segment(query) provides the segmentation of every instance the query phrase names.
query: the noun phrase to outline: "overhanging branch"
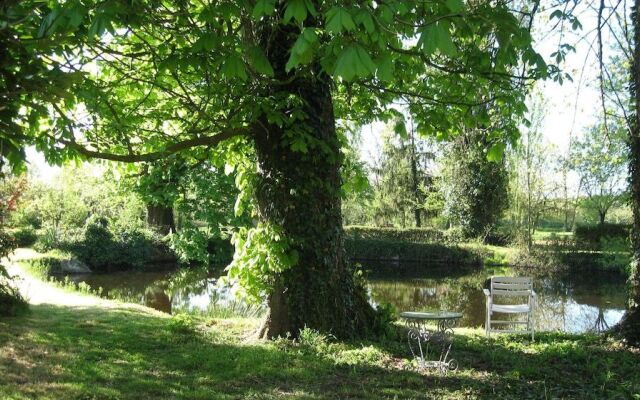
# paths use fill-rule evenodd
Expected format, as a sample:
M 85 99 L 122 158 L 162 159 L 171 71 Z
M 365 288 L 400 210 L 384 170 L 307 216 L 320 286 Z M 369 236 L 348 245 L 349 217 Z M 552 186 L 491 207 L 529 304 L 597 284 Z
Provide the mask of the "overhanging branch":
M 227 139 L 237 136 L 241 136 L 248 133 L 248 128 L 239 128 L 225 131 L 213 136 L 205 136 L 181 141 L 174 143 L 159 151 L 146 153 L 140 153 L 118 154 L 93 150 L 89 149 L 82 145 L 74 141 L 63 139 L 55 139 L 59 142 L 72 149 L 85 157 L 130 163 L 154 161 L 175 153 L 195 147 L 204 146 L 214 146 Z

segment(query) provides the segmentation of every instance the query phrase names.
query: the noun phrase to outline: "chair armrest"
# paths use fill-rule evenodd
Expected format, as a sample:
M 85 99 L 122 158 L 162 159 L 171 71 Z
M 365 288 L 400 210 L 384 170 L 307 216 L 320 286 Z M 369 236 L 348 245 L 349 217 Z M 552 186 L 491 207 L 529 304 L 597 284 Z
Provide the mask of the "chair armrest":
M 483 289 L 483 291 L 486 297 L 489 297 L 490 296 L 490 292 L 489 289 L 485 289 L 487 288 Z

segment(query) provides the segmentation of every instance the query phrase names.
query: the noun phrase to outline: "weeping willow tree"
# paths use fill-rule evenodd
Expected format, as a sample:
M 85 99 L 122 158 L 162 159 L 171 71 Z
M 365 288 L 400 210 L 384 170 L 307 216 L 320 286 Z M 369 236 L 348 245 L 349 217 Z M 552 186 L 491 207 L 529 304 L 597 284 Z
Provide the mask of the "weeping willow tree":
M 64 2 L 6 1 L 0 7 L 3 22 L 0 26 L 1 75 L 24 84 L 3 87 L 3 108 L 16 123 L 0 131 L 2 139 L 13 144 L 11 159 L 20 164 L 23 145 L 35 144 L 53 164 L 72 158 L 99 158 L 127 163 L 151 162 L 180 151 L 188 160 L 204 154 L 228 172 L 234 172 L 239 193 L 234 212 L 252 216 L 256 225 L 238 229 L 234 236 L 235 254 L 226 278 L 250 299 L 267 299 L 270 310 L 261 333 L 267 338 L 297 332 L 305 326 L 345 337 L 368 333 L 376 326 L 376 314 L 367 301 L 365 290 L 355 279 L 344 252 L 341 222 L 341 169 L 344 139 L 336 128 L 336 121 L 366 122 L 390 119 L 389 105 L 403 98 L 420 134 L 436 136 L 444 140 L 474 126 L 490 126 L 492 120 L 520 120 L 526 109 L 524 102 L 528 81 L 561 74 L 533 49 L 530 28 L 538 9 L 538 2 L 437 0 L 425 1 L 318 1 L 314 0 L 176 1 L 69 0 Z M 517 141 L 517 123 L 492 128 L 489 153 L 499 158 L 506 143 Z

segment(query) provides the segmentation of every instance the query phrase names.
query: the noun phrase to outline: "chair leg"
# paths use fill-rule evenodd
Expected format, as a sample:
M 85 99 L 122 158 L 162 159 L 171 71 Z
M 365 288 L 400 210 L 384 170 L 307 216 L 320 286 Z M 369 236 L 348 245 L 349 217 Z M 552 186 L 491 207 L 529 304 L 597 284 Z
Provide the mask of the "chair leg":
M 533 315 L 531 317 L 531 326 L 532 338 L 532 342 L 535 341 L 535 327 Z
M 488 338 L 490 337 L 490 333 L 491 327 L 490 320 L 491 314 L 489 309 L 487 308 L 486 316 L 485 327 L 486 337 Z

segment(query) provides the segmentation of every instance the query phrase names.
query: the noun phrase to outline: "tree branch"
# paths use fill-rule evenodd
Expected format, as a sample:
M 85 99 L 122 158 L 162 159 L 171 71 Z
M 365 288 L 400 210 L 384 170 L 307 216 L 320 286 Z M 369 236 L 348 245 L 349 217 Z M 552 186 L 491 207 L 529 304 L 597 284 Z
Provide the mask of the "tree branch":
M 225 140 L 229 139 L 236 136 L 242 136 L 249 133 L 249 128 L 239 128 L 225 131 L 213 136 L 206 136 L 184 140 L 169 145 L 163 150 L 147 153 L 139 153 L 119 154 L 97 151 L 89 149 L 73 140 L 62 139 L 60 138 L 54 139 L 58 142 L 61 143 L 82 155 L 89 158 L 93 158 L 130 163 L 154 161 L 175 153 L 195 147 L 202 146 L 214 146 Z

